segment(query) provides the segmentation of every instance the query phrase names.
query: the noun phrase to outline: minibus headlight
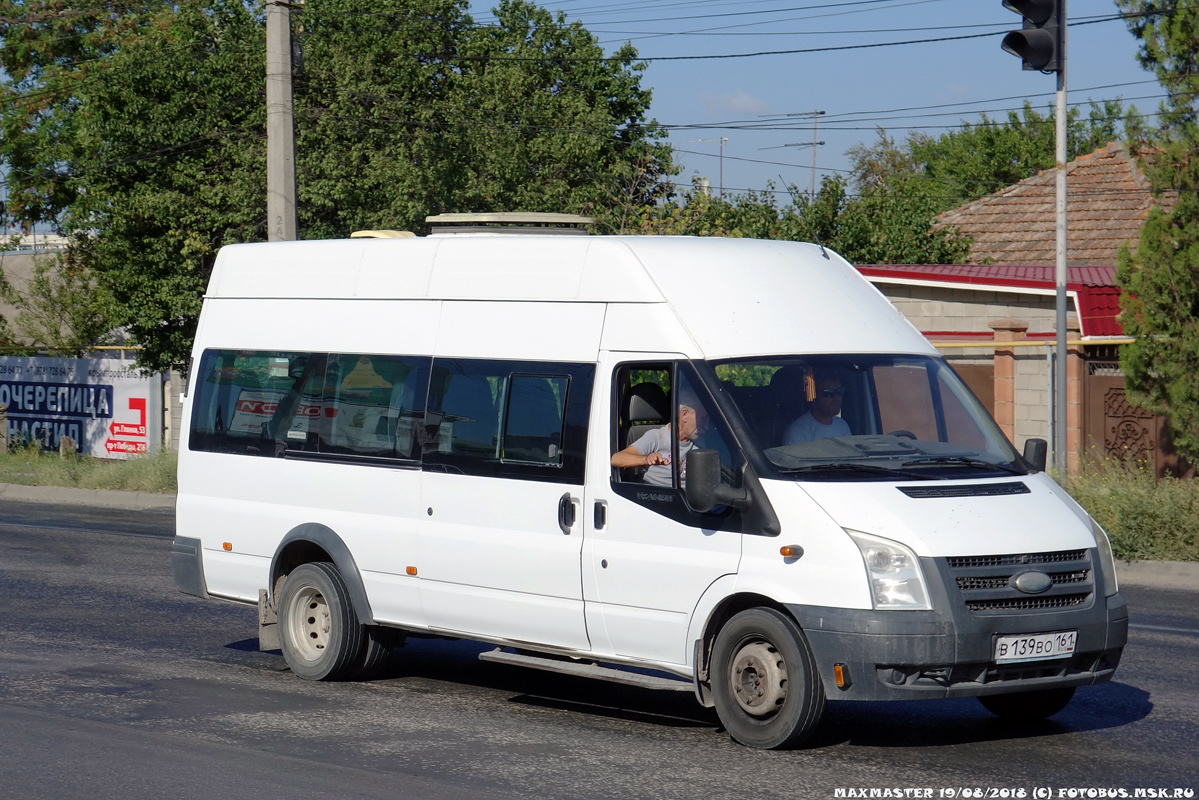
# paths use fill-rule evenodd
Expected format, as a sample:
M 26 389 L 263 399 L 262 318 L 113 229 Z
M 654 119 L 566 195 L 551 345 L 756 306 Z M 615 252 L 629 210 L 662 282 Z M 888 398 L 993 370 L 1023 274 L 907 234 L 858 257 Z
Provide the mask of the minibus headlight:
M 845 529 L 860 550 L 865 563 L 875 609 L 918 610 L 930 609 L 927 586 L 918 560 L 914 553 L 902 544 L 858 531 Z
M 1091 524 L 1098 551 L 1099 563 L 1100 570 L 1103 576 L 1105 587 L 1105 596 L 1114 596 L 1118 591 L 1118 587 L 1113 553 L 1106 533 L 1093 518 Z

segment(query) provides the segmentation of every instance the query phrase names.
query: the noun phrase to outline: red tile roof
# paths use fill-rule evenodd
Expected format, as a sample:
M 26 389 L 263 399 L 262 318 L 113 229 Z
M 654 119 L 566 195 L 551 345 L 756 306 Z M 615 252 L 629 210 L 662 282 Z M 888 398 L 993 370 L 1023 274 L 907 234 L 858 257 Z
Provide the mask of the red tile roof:
M 1156 202 L 1147 182 L 1123 143 L 1115 142 L 1092 153 L 1076 158 L 1067 165 L 1067 259 L 1070 264 L 1085 266 L 1114 266 L 1120 245 L 1128 241 L 1134 247 L 1150 207 Z M 937 227 L 955 227 L 974 238 L 969 258 L 972 263 L 1054 264 L 1056 259 L 1055 170 L 1051 168 L 995 193 L 939 215 Z M 1173 198 L 1167 194 L 1161 201 L 1168 206 Z
M 987 286 L 1018 292 L 1028 289 L 1051 290 L 1056 288 L 1055 267 L 1048 265 L 971 264 L 967 265 L 858 265 L 859 271 L 868 278 L 914 280 L 957 285 Z M 1114 282 L 1115 266 L 1069 266 L 1067 277 L 1067 290 L 1077 294 L 1082 336 L 1120 336 L 1123 332 L 1117 320 L 1120 290 Z

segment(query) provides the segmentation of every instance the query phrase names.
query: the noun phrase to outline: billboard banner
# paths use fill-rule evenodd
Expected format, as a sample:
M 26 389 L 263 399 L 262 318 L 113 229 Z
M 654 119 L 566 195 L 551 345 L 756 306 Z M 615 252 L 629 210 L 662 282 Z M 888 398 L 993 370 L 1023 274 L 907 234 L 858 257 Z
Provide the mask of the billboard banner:
M 159 376 L 144 376 L 135 368 L 133 359 L 97 358 L 0 357 L 0 404 L 7 406 L 7 434 L 9 442 L 35 444 L 57 450 L 64 436 L 72 438 L 81 453 L 104 458 L 125 458 L 155 451 L 161 440 L 162 413 L 161 380 Z

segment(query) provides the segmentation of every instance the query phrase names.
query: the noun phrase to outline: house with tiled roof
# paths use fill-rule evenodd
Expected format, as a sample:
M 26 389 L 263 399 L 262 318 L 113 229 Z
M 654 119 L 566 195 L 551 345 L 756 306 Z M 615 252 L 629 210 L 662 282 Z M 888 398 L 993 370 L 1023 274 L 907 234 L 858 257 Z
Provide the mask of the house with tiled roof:
M 1094 152 L 1079 157 L 1067 164 L 1067 263 L 1073 266 L 1114 267 L 1120 246 L 1127 243 L 1134 248 L 1149 211 L 1158 201 L 1125 143 L 1114 142 Z M 1054 265 L 1056 261 L 1056 169 L 1048 169 L 993 194 L 940 214 L 936 226 L 955 228 L 973 239 L 969 263 Z M 1169 194 L 1159 201 L 1168 208 L 1174 200 Z
M 985 404 L 1018 448 L 1029 438 L 1051 438 L 1051 364 L 1055 340 L 1056 176 L 1052 169 L 940 215 L 937 226 L 952 226 L 974 239 L 967 265 L 861 265 L 858 269 L 888 297 L 897 308 L 937 346 Z M 1113 143 L 1067 164 L 1067 322 L 1069 339 L 1067 416 L 1068 468 L 1077 471 L 1084 454 L 1099 454 L 1123 459 L 1152 461 L 1159 472 L 1181 473 L 1190 469 L 1171 452 L 1169 432 L 1164 421 L 1126 402 L 1116 348 L 1125 340 L 1118 320 L 1120 291 L 1115 282 L 1115 265 L 1121 245 L 1134 247 L 1152 204 L 1171 205 L 1173 197 L 1156 198 L 1124 144 Z

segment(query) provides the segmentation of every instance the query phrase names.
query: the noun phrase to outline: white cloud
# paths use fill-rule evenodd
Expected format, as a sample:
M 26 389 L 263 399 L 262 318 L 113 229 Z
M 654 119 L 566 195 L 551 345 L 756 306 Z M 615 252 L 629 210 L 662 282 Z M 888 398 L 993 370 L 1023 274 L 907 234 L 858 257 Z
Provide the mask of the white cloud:
M 766 102 L 751 96 L 739 90 L 732 93 L 715 94 L 708 91 L 700 92 L 699 99 L 707 116 L 712 117 L 722 116 L 729 113 L 742 114 L 764 114 L 769 112 L 769 106 Z

